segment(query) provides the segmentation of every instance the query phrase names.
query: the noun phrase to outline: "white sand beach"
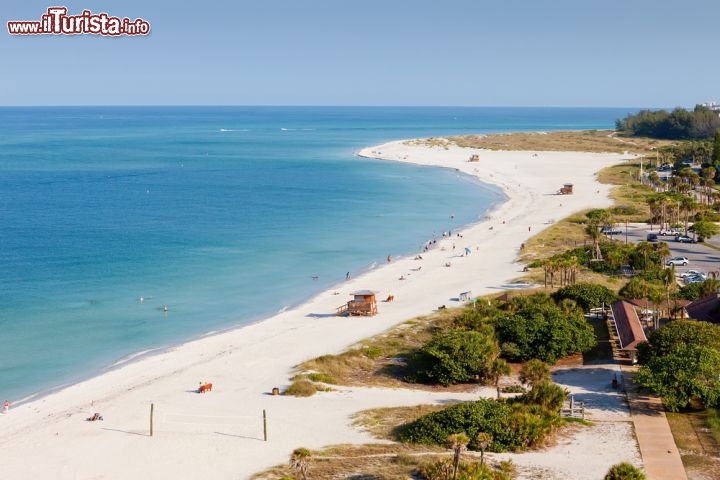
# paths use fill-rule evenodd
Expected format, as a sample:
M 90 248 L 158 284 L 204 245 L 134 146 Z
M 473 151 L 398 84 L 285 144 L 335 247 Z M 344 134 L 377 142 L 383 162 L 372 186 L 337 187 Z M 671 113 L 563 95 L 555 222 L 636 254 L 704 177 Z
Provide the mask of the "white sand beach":
M 476 295 L 498 292 L 501 286 L 519 275 L 523 266 L 515 262 L 521 244 L 553 221 L 585 208 L 610 206 L 609 186 L 597 184 L 594 173 L 623 159 L 621 155 L 559 152 L 504 152 L 423 146 L 394 142 L 363 150 L 359 155 L 431 166 L 452 168 L 502 187 L 509 199 L 490 214 L 491 218 L 457 232 L 449 238 L 438 237 L 438 246 L 421 254 L 424 259 L 402 258 L 343 283 L 336 292 L 326 291 L 298 307 L 261 322 L 229 332 L 198 339 L 17 407 L 0 416 L 0 477 L 5 480 L 44 479 L 152 479 L 185 478 L 239 479 L 287 460 L 291 451 L 300 446 L 318 448 L 329 444 L 377 441 L 351 426 L 350 414 L 371 407 L 406 405 L 474 398 L 470 394 L 417 392 L 398 389 L 343 388 L 306 398 L 270 396 L 271 388 L 286 386 L 294 364 L 316 356 L 340 351 L 354 343 L 408 319 L 431 312 L 441 305 L 458 306 L 453 299 L 466 290 Z M 600 478 L 610 465 L 622 460 L 638 462 L 637 446 L 623 413 L 614 408 L 614 416 L 599 429 L 587 429 L 550 452 L 535 454 L 540 468 L 552 469 L 554 454 L 562 468 L 544 478 Z M 372 289 L 380 300 L 393 294 L 394 302 L 379 302 L 377 317 L 345 318 L 333 316 L 335 309 L 349 300 L 351 291 Z M 555 194 L 566 181 L 574 183 L 574 194 L 561 196 Z M 205 395 L 194 393 L 200 382 L 213 382 L 213 390 Z M 152 402 L 155 414 L 154 435 L 149 437 L 149 411 Z M 263 441 L 262 410 L 268 415 L 268 442 Z M 95 412 L 102 413 L 104 421 L 84 421 Z M 583 451 L 582 460 L 575 460 L 572 451 Z M 467 162 L 473 153 L 479 154 L 479 162 Z M 580 389 L 581 379 L 568 384 Z

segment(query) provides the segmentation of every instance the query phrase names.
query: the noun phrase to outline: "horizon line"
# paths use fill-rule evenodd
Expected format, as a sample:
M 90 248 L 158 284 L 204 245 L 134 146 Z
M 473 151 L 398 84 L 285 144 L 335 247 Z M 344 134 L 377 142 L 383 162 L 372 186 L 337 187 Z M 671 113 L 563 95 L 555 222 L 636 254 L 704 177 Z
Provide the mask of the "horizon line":
M 248 107 L 265 108 L 459 108 L 464 109 L 487 108 L 549 108 L 558 109 L 562 108 L 571 109 L 620 109 L 624 108 L 633 109 L 656 109 L 693 108 L 685 106 L 670 107 L 666 106 L 613 106 L 579 105 L 568 106 L 560 105 L 378 105 L 356 105 L 348 104 L 342 105 L 314 104 L 201 104 L 196 104 L 47 104 L 37 105 L 29 104 L 7 105 L 0 105 L 0 108 L 64 108 L 117 107 L 129 107 L 133 108 L 142 107 L 162 107 L 171 108 L 175 107 L 228 108 Z

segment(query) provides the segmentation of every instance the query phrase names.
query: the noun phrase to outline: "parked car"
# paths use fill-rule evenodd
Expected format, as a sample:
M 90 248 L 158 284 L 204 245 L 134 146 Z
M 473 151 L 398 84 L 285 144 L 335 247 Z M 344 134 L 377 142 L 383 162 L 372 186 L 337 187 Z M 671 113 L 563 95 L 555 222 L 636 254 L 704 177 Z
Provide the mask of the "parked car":
M 696 283 L 700 283 L 705 282 L 706 278 L 702 276 L 688 276 L 682 279 L 685 285 Z
M 695 243 L 694 239 L 686 235 L 678 235 L 675 237 L 675 241 L 682 243 Z
M 702 272 L 695 270 L 689 270 L 679 274 L 680 277 L 683 278 L 696 276 L 700 276 L 701 277 L 706 278 L 706 274 Z
M 682 234 L 682 232 L 676 229 L 672 228 L 668 228 L 668 229 L 661 230 L 659 231 L 659 235 L 664 236 L 677 236 Z
M 608 235 L 612 235 L 621 234 L 623 233 L 622 230 L 616 227 L 608 226 L 603 226 L 601 229 L 601 233 Z
M 671 257 L 666 263 L 667 266 L 687 266 L 689 262 L 689 260 L 685 257 Z

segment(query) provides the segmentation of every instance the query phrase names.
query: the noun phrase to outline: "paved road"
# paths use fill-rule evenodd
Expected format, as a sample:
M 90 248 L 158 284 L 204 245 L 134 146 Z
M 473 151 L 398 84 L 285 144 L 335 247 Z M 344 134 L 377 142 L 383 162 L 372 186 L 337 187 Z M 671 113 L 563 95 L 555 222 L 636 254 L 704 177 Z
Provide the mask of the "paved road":
M 672 256 L 680 256 L 688 258 L 689 262 L 688 267 L 676 266 L 676 272 L 681 273 L 690 269 L 705 272 L 716 271 L 720 271 L 720 252 L 702 244 L 691 244 L 676 242 L 672 236 L 663 236 L 658 239 L 667 243 L 672 253 Z M 658 228 L 656 224 L 651 231 L 648 224 L 629 224 L 627 230 L 627 241 L 630 243 L 635 243 L 642 240 L 646 240 L 648 233 L 658 233 Z M 623 242 L 626 239 L 625 226 L 621 225 L 622 234 L 615 235 L 612 237 Z

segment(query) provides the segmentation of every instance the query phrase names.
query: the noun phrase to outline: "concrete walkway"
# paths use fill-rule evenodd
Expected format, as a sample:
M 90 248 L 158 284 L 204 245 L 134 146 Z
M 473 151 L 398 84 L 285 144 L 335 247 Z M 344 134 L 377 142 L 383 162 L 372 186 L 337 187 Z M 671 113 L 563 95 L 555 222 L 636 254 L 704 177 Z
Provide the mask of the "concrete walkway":
M 661 402 L 658 397 L 646 395 L 638 392 L 638 387 L 631 381 L 637 368 L 625 365 L 621 365 L 624 379 L 628 402 L 637 440 L 648 480 L 687 480 L 687 476 L 678 450 L 673 437 Z

